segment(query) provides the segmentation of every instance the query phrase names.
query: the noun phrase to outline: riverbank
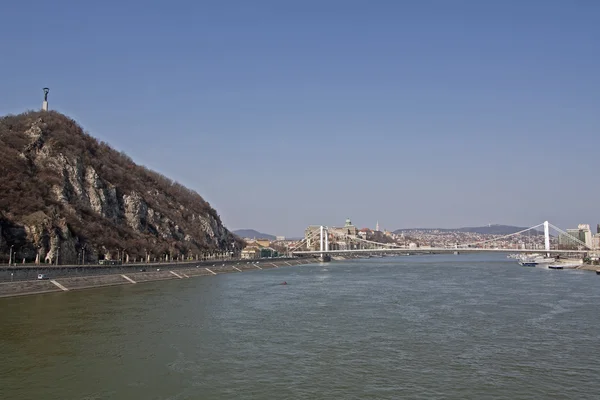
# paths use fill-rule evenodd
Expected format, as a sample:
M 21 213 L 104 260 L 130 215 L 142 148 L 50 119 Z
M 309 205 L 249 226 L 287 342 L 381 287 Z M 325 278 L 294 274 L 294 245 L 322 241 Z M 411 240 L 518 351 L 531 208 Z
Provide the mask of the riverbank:
M 191 265 L 171 265 L 166 267 L 162 266 L 154 268 L 150 266 L 139 266 L 125 271 L 121 268 L 113 268 L 113 273 L 107 273 L 106 269 L 110 272 L 110 268 L 102 268 L 101 274 L 93 274 L 100 269 L 74 268 L 69 272 L 66 268 L 51 270 L 50 272 L 44 271 L 48 279 L 40 280 L 36 279 L 22 280 L 0 283 L 0 297 L 8 297 L 87 289 L 99 287 L 119 285 L 129 285 L 147 282 L 176 279 L 187 279 L 200 276 L 212 276 L 224 273 L 233 273 L 294 266 L 318 263 L 318 259 L 312 257 L 297 259 L 281 259 L 250 261 L 238 261 L 234 262 Z
M 598 265 L 584 264 L 574 268 L 579 270 L 596 271 L 600 271 L 600 266 Z

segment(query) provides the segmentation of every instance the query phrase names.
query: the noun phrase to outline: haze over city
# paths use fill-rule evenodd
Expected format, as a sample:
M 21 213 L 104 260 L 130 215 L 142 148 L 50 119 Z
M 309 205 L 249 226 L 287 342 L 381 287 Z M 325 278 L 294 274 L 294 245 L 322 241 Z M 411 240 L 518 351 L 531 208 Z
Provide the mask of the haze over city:
M 308 224 L 341 225 L 349 216 L 355 225 L 374 227 L 377 220 L 384 229 L 486 225 L 490 223 L 530 226 L 548 220 L 562 228 L 600 222 L 598 210 L 597 161 L 600 98 L 599 3 L 592 1 L 417 2 L 307 1 L 284 4 L 278 1 L 178 2 L 150 5 L 140 1 L 85 3 L 61 0 L 18 2 L 4 8 L 0 36 L 6 38 L 2 52 L 0 115 L 39 108 L 42 87 L 50 87 L 50 107 L 73 117 L 92 134 L 141 163 L 197 191 L 216 208 L 227 228 L 250 228 L 276 235 L 300 236 Z

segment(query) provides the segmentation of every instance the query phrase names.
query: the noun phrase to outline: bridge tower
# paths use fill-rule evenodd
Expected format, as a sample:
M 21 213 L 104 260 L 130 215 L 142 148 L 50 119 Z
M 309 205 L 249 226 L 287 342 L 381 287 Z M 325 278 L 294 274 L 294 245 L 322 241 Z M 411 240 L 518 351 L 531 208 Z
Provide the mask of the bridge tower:
M 319 247 L 320 252 L 323 252 L 324 242 L 324 226 L 320 226 L 320 249 Z
M 329 237 L 328 239 L 329 234 L 328 227 L 322 226 L 320 226 L 320 257 L 321 261 L 325 262 L 330 261 L 330 257 L 327 253 L 329 250 Z
M 544 227 L 545 245 L 545 250 L 547 251 L 546 256 L 549 257 L 550 257 L 550 253 L 548 252 L 550 249 L 550 242 L 549 227 L 549 223 L 550 222 L 546 221 L 543 223 Z

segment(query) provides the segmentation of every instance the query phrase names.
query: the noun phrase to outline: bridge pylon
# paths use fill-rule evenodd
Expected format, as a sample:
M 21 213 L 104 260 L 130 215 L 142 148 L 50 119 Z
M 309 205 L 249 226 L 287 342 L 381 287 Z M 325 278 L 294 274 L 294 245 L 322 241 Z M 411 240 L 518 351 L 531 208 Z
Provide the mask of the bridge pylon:
M 319 258 L 321 262 L 327 262 L 331 261 L 331 257 L 326 253 L 329 251 L 329 232 L 328 227 L 324 226 L 320 226 L 320 253 Z
M 545 244 L 546 256 L 549 257 L 550 257 L 550 252 L 549 254 L 550 246 L 550 240 L 549 227 L 549 223 L 548 221 L 544 221 L 543 225 L 544 227 Z

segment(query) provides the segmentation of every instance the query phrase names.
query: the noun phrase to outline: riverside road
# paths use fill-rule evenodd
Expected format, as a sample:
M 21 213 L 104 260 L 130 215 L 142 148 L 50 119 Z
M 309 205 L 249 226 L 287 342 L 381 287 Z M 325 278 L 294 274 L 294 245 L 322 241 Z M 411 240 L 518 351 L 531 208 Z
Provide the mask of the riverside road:
M 49 279 L 61 277 L 91 276 L 98 275 L 123 274 L 145 271 L 167 270 L 188 269 L 196 266 L 205 267 L 243 264 L 255 262 L 270 262 L 291 260 L 293 258 L 275 258 L 273 259 L 245 260 L 236 259 L 234 260 L 219 260 L 197 261 L 162 263 L 140 263 L 112 266 L 96 265 L 65 265 L 61 266 L 45 265 L 30 265 L 4 266 L 0 267 L 0 282 L 36 280 L 39 274 L 44 274 Z

